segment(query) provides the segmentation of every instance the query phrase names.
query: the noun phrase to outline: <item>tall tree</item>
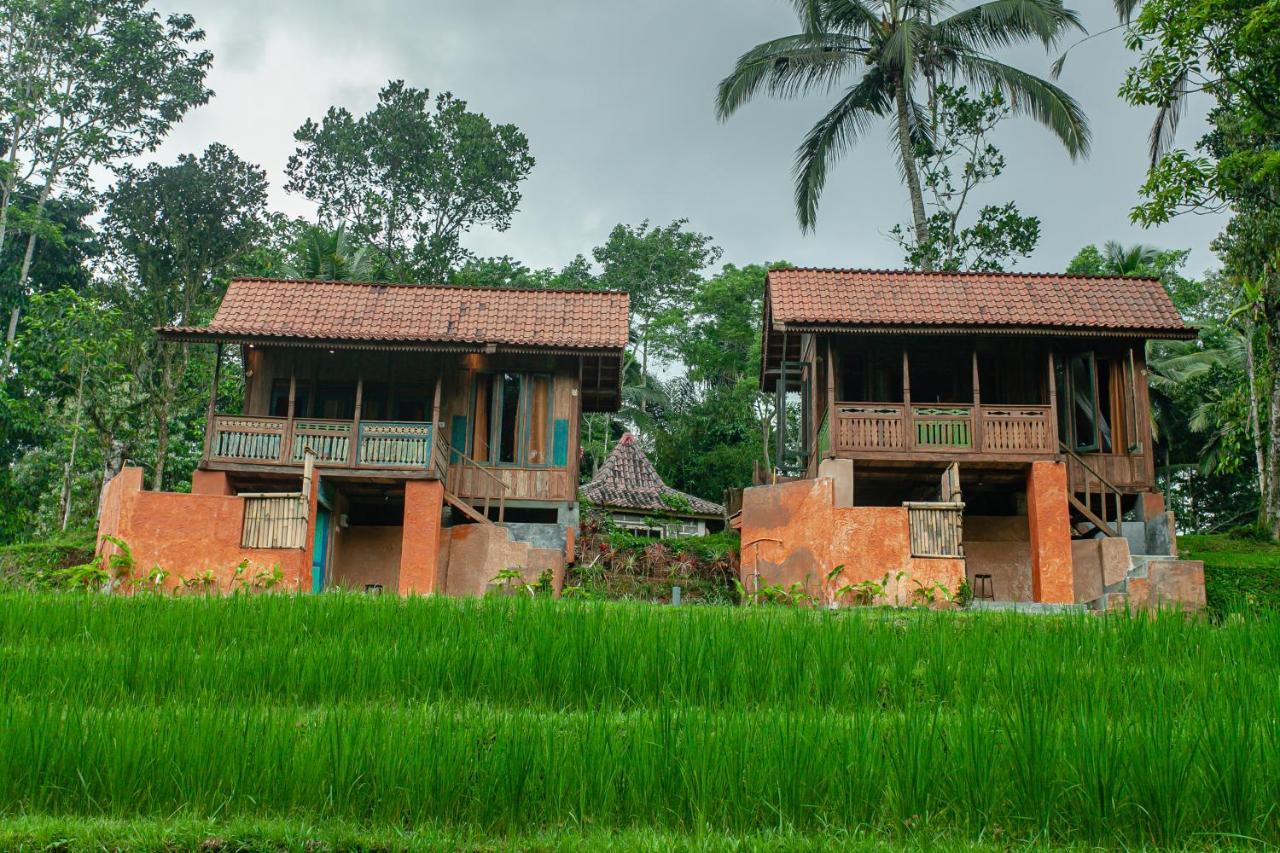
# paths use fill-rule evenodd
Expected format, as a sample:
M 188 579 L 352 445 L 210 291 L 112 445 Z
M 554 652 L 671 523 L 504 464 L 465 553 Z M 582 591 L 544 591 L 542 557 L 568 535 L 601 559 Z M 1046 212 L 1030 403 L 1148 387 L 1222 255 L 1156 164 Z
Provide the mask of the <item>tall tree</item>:
M 917 244 L 928 242 L 929 228 L 915 148 L 926 136 L 929 100 L 938 82 L 959 79 L 981 92 L 1000 92 L 1016 113 L 1033 117 L 1058 137 L 1073 158 L 1088 153 L 1089 132 L 1083 111 L 1069 95 L 1049 82 L 995 59 L 988 51 L 1035 40 L 1050 48 L 1068 29 L 1080 27 L 1076 14 L 1057 0 L 991 0 L 951 14 L 951 5 L 943 0 L 794 0 L 801 32 L 759 44 L 741 56 L 732 72 L 719 85 L 716 101 L 717 116 L 723 121 L 761 91 L 780 98 L 825 93 L 853 77 L 834 107 L 815 124 L 797 150 L 795 200 L 801 227 L 810 231 L 816 223 L 818 203 L 830 169 L 878 118 L 892 121 L 895 151 L 908 189 Z
M 468 256 L 460 238 L 476 225 L 506 231 L 522 196 L 518 186 L 535 165 L 525 136 L 514 124 L 494 124 L 482 114 L 469 111 L 466 103 L 446 91 L 432 99 L 428 90 L 409 87 L 397 79 L 380 90 L 377 107 L 358 119 L 340 107 L 332 107 L 319 123 L 309 119 L 294 133 L 298 146 L 288 162 L 286 190 L 299 193 L 316 204 L 321 225 L 333 229 L 347 222 L 356 236 L 372 240 L 391 263 L 399 280 L 441 281 Z
M 1246 320 L 1245 341 L 1259 340 L 1262 350 L 1250 355 L 1251 395 L 1266 406 L 1258 415 L 1265 431 L 1260 522 L 1275 537 L 1280 538 L 1280 251 L 1280 119 L 1280 42 L 1273 35 L 1280 30 L 1280 6 L 1270 0 L 1144 0 L 1128 33 L 1128 46 L 1141 53 L 1121 92 L 1133 104 L 1153 106 L 1160 112 L 1176 110 L 1189 92 L 1207 93 L 1213 100 L 1209 132 L 1197 143 L 1198 153 L 1171 147 L 1152 164 L 1142 189 L 1143 200 L 1131 214 L 1142 225 L 1160 224 L 1181 213 L 1230 209 L 1232 216 L 1216 244 L 1240 297 L 1236 316 Z
M 215 142 L 199 157 L 184 155 L 172 166 L 126 167 L 108 197 L 104 229 L 121 272 L 111 283 L 112 301 L 145 330 L 168 324 L 186 325 L 199 322 L 209 315 L 224 289 L 228 273 L 250 252 L 263 232 L 267 185 L 264 171 L 240 159 L 231 149 Z M 188 345 L 156 342 L 147 382 L 156 446 L 151 488 L 163 489 L 172 417 L 191 360 Z
M 687 229 L 688 221 L 681 218 L 664 227 L 651 226 L 647 220 L 636 226 L 616 225 L 605 243 L 592 253 L 602 270 L 597 283 L 606 288 L 624 290 L 630 295 L 631 339 L 638 356 L 640 390 L 649 388 L 651 359 L 672 355 L 674 351 L 671 333 L 688 307 L 693 295 L 701 285 L 703 272 L 719 260 L 721 251 L 708 236 Z M 640 411 L 646 411 L 649 403 L 640 395 Z
M 212 93 L 203 85 L 212 54 L 194 48 L 205 37 L 190 15 L 176 14 L 164 18 L 147 8 L 148 0 L 0 0 L 0 126 L 5 163 L 0 173 L 0 252 L 8 238 L 8 227 L 17 223 L 28 236 L 11 308 L 4 362 L 8 363 L 37 241 L 48 234 L 43 216 L 50 198 L 59 187 L 81 194 L 88 192 L 91 170 L 153 149 L 172 125 L 193 106 L 206 102 Z M 33 206 L 15 223 L 10 215 L 16 188 L 26 180 L 40 187 Z

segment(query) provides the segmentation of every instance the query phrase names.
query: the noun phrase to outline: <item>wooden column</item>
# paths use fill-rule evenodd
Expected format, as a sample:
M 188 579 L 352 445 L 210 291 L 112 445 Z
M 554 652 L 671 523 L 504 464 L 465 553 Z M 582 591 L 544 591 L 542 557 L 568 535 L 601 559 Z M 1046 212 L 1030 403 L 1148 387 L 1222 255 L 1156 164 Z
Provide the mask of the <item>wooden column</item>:
M 834 449 L 836 445 L 836 433 L 838 426 L 835 408 L 836 401 L 835 394 L 835 363 L 834 354 L 829 337 L 826 343 L 827 355 L 827 386 L 826 391 L 827 399 L 828 445 L 827 454 L 830 459 L 835 457 Z
M 215 422 L 217 411 L 217 396 L 222 357 L 222 344 L 219 340 L 215 345 L 215 358 L 212 375 L 211 390 L 207 409 L 206 428 L 203 452 L 203 459 L 208 459 L 215 430 Z
M 360 429 L 362 414 L 363 392 L 363 369 L 358 375 L 356 385 L 351 439 L 349 443 L 349 465 L 354 468 L 359 464 L 360 458 L 359 452 L 360 438 Z
M 290 380 L 287 403 L 286 423 L 281 445 L 282 463 L 288 464 L 292 457 L 293 422 L 295 416 L 296 394 L 296 353 L 290 359 Z
M 903 405 L 904 445 L 906 449 L 913 449 L 915 445 L 915 436 L 913 412 L 911 403 L 909 361 L 907 348 L 905 343 L 902 348 L 903 394 Z
M 981 406 L 981 396 L 977 344 L 975 340 L 972 350 L 973 413 L 972 438 L 974 451 L 979 452 L 983 451 L 983 422 Z
M 1048 353 L 1047 363 L 1048 367 L 1048 385 L 1050 409 L 1049 415 L 1050 419 L 1049 433 L 1051 437 L 1050 444 L 1053 453 L 1058 453 L 1061 439 L 1058 433 L 1058 403 L 1055 358 L 1051 348 Z

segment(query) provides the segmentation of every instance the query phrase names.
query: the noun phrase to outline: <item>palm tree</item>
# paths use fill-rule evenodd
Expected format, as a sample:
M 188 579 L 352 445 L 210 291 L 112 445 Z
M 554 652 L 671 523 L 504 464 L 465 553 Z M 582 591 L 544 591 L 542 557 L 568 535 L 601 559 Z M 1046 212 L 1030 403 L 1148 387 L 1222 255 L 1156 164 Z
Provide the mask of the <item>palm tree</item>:
M 386 266 L 378 252 L 369 245 L 357 246 L 341 223 L 333 232 L 321 226 L 307 226 L 295 244 L 293 260 L 283 266 L 286 278 L 314 280 L 378 281 L 386 280 Z
M 828 91 L 849 81 L 833 108 L 816 123 L 797 150 L 795 200 L 802 229 L 814 228 L 818 201 L 829 170 L 876 119 L 893 119 L 898 161 L 909 191 L 917 240 L 922 244 L 927 241 L 927 224 L 915 147 L 929 138 L 928 102 L 936 82 L 958 79 L 986 91 L 1000 91 L 1015 111 L 1033 117 L 1057 136 L 1073 158 L 1087 154 L 1090 134 L 1083 111 L 1073 98 L 1047 81 L 994 59 L 987 51 L 1037 39 L 1048 49 L 1070 28 L 1081 28 L 1076 14 L 1057 0 L 991 0 L 952 14 L 947 0 L 794 0 L 801 32 L 759 44 L 741 56 L 732 72 L 719 84 L 716 102 L 717 117 L 723 121 L 762 90 L 775 97 L 792 97 Z M 923 85 L 925 104 L 917 98 Z
M 1153 265 L 1159 257 L 1161 251 L 1156 247 L 1140 244 L 1136 244 L 1126 247 L 1117 241 L 1106 241 L 1102 252 L 1105 272 L 1120 276 L 1142 276 L 1151 274 Z

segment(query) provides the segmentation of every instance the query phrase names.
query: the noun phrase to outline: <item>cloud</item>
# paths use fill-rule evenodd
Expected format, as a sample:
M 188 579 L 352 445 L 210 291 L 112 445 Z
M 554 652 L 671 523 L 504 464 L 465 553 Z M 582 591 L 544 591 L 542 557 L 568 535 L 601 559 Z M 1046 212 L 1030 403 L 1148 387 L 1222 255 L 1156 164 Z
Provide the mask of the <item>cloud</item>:
M 373 105 L 378 88 L 393 77 L 434 91 L 449 89 L 495 121 L 516 123 L 528 135 L 537 163 L 512 226 L 506 233 L 474 232 L 466 244 L 480 254 L 509 254 L 535 266 L 557 266 L 601 243 L 614 223 L 689 218 L 693 227 L 713 236 L 735 264 L 780 259 L 812 265 L 898 266 L 902 256 L 886 232 L 910 215 L 885 133 L 872 130 L 830 176 L 815 234 L 800 234 L 792 202 L 791 164 L 796 146 L 830 99 L 753 102 L 724 124 L 714 121 L 713 90 L 738 55 L 758 42 L 794 30 L 792 7 L 782 0 L 655 0 L 639 3 L 616 0 L 472 0 L 468 2 L 377 0 L 357 4 L 295 0 L 162 0 L 162 11 L 190 11 L 205 30 L 216 60 L 210 80 L 217 97 L 185 119 L 155 156 L 165 160 L 218 139 L 269 171 L 273 205 L 292 214 L 308 214 L 306 202 L 283 193 L 284 168 L 297 126 L 337 103 L 359 113 Z M 1193 271 L 1214 263 L 1207 245 L 1223 224 L 1219 217 L 1189 217 L 1152 232 L 1127 223 L 1143 173 L 1149 113 L 1128 107 L 1115 96 L 1131 58 L 1115 32 L 1086 44 L 1074 54 L 1061 83 L 1084 104 L 1095 130 L 1092 158 L 1073 164 L 1050 134 L 1029 121 L 1011 121 L 998 138 L 1010 164 L 991 198 L 1013 201 L 1043 219 L 1041 247 L 1022 269 L 1060 270 L 1081 245 L 1113 239 L 1192 249 Z M 1009 56 L 1019 66 L 1043 75 L 1053 59 L 1026 47 Z M 1114 23 L 1103 3 L 1084 16 L 1092 31 Z M 1195 139 L 1204 111 L 1187 120 L 1181 138 Z

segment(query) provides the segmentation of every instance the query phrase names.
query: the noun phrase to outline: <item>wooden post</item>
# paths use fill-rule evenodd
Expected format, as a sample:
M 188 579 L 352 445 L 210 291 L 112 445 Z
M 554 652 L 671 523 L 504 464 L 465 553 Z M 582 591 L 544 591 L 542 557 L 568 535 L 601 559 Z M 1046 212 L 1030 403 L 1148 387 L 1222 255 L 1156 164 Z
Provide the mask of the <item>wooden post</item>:
M 362 414 L 363 392 L 363 375 L 362 370 L 358 375 L 356 385 L 351 439 L 349 449 L 350 467 L 357 467 L 360 461 L 360 453 L 359 446 L 361 442 L 360 429 Z
M 835 409 L 836 400 L 835 395 L 835 363 L 834 354 L 829 337 L 826 342 L 827 356 L 827 386 L 826 391 L 827 397 L 828 441 L 827 458 L 835 458 L 836 436 L 838 425 Z
M 1060 438 L 1058 431 L 1058 405 L 1055 358 L 1051 348 L 1048 353 L 1048 385 L 1050 408 L 1050 423 L 1049 428 L 1051 452 L 1058 453 Z
M 909 363 L 909 359 L 907 347 L 904 342 L 902 348 L 903 391 L 905 448 L 909 450 L 915 447 L 915 433 L 913 412 L 911 403 Z
M 296 353 L 291 357 L 290 372 L 290 380 L 287 403 L 286 423 L 282 443 L 282 457 L 281 462 L 288 464 L 292 457 L 293 423 L 295 415 L 296 395 Z
M 973 409 L 973 431 L 972 438 L 974 452 L 981 452 L 983 448 L 983 421 L 981 403 L 979 368 L 977 345 L 976 339 L 973 344 L 972 355 Z
M 309 521 L 311 497 L 315 463 L 315 451 L 308 446 L 304 452 L 301 500 L 304 508 L 303 514 Z M 304 533 L 304 549 L 306 546 L 306 538 Z M 310 570 L 310 566 L 306 566 L 307 570 Z
M 222 357 L 222 341 L 215 343 L 215 360 L 213 368 L 210 396 L 207 409 L 206 429 L 203 453 L 203 459 L 208 460 L 214 433 L 217 408 L 217 395 Z

